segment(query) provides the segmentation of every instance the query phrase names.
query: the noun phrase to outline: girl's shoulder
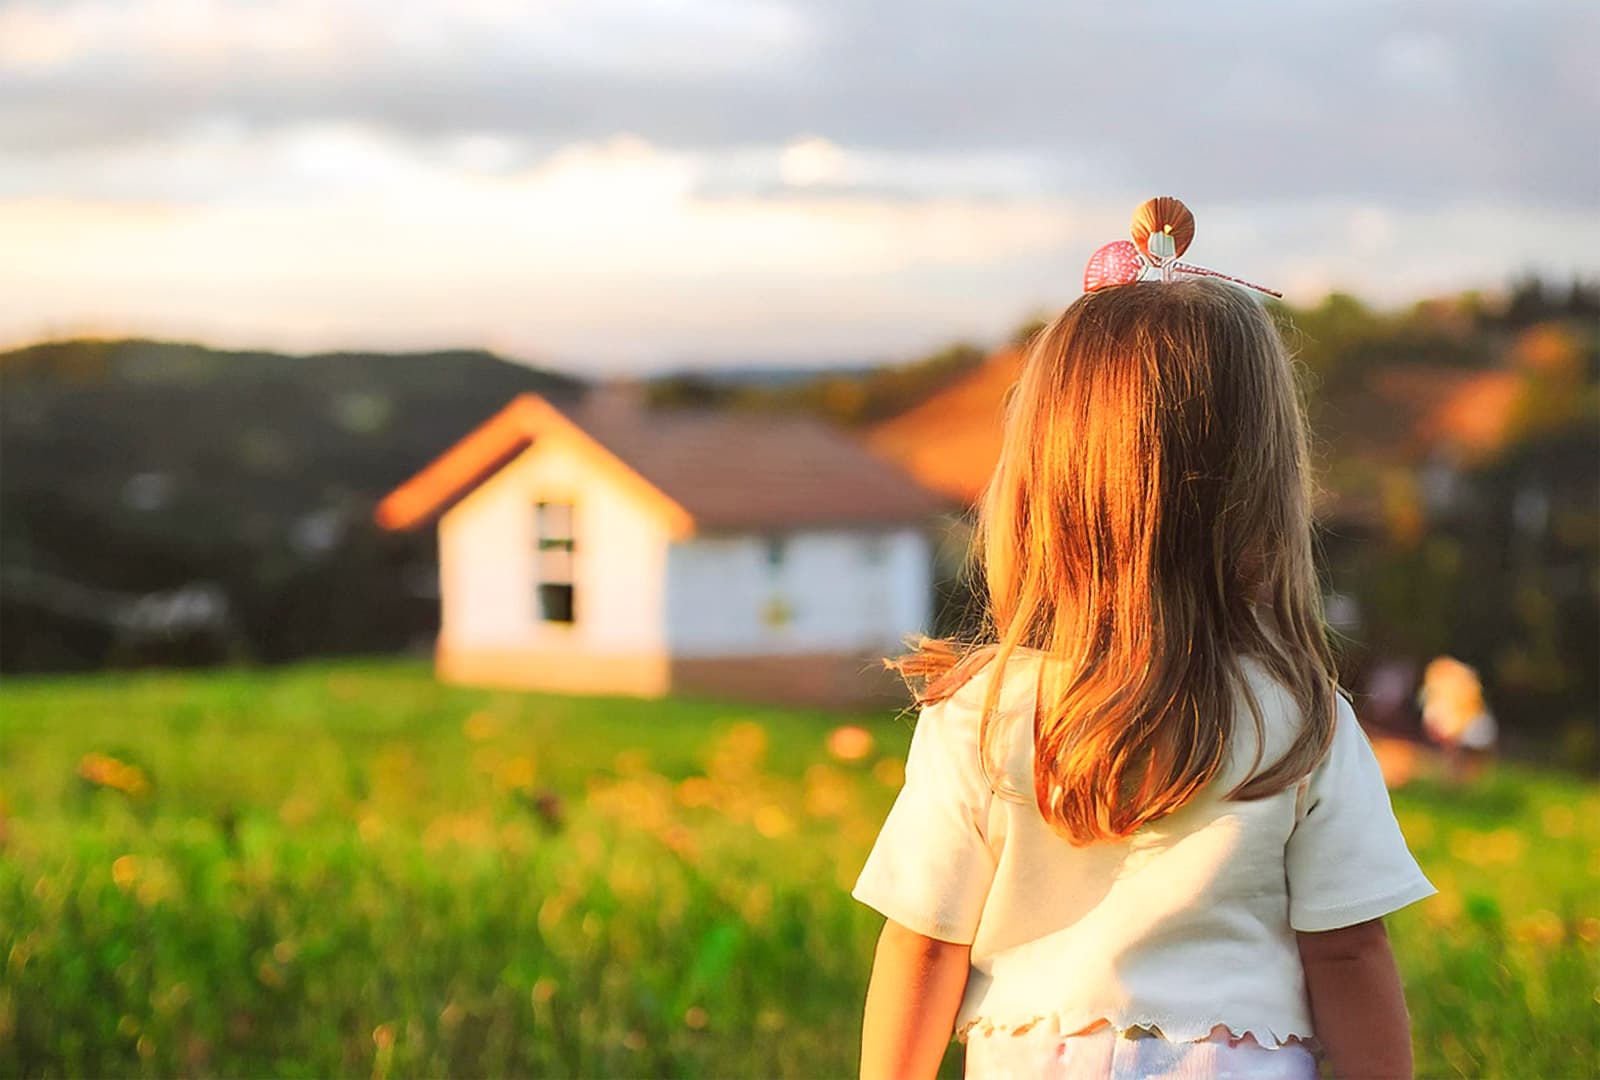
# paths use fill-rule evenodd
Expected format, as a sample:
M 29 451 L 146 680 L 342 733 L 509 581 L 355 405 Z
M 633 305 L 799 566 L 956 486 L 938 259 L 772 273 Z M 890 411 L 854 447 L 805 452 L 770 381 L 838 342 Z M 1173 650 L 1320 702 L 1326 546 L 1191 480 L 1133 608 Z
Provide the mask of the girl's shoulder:
M 992 658 L 981 666 L 930 714 L 926 709 L 923 722 L 931 722 L 939 727 L 944 740 L 968 766 L 982 776 L 985 786 L 992 792 L 1031 791 L 1034 720 L 1046 657 L 1037 651 L 1018 649 L 1002 665 Z M 990 701 L 997 679 L 1001 682 L 991 708 Z
M 920 722 L 938 728 L 939 738 L 956 756 L 982 772 L 994 790 L 1031 790 L 1034 724 L 1039 695 L 1049 658 L 1036 650 L 1017 649 L 1002 666 L 991 659 L 977 670 L 946 699 L 924 709 Z M 1235 784 L 1256 769 L 1275 763 L 1293 744 L 1304 723 L 1294 695 L 1257 659 L 1247 656 L 1240 658 L 1241 681 L 1235 688 L 1233 736 L 1226 773 Z M 996 678 L 1003 680 L 984 729 L 985 713 Z M 1342 712 L 1350 709 L 1342 695 L 1338 702 Z M 1259 732 L 1254 717 L 1261 718 Z
M 986 705 L 997 678 L 1003 680 L 995 706 L 996 713 L 1007 714 L 1026 709 L 1031 712 L 1044 664 L 1044 654 L 1021 648 L 1014 650 L 1002 666 L 991 653 L 945 701 L 951 713 L 976 722 Z
M 1305 717 L 1294 692 L 1276 677 L 1266 665 L 1253 656 L 1246 655 L 1239 658 L 1240 683 L 1235 687 L 1232 732 L 1229 760 L 1222 774 L 1228 787 L 1241 783 L 1276 763 L 1293 748 L 1305 727 Z

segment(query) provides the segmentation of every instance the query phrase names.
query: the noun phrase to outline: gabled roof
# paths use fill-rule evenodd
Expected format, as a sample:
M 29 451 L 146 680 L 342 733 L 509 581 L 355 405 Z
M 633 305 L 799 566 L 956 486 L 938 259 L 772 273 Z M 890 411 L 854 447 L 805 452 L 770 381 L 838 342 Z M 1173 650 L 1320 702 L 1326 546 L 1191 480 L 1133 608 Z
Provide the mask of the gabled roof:
M 868 432 L 867 442 L 875 451 L 898 463 L 921 482 L 963 505 L 971 505 L 980 495 L 1000 455 L 1005 397 L 1022 372 L 1022 352 L 1014 347 L 994 352 L 977 368 L 905 412 L 880 423 Z
M 1414 442 L 1420 446 L 1446 445 L 1467 458 L 1480 458 L 1502 449 L 1512 434 L 1517 413 L 1524 394 L 1525 378 L 1515 370 L 1460 371 L 1420 367 L 1382 372 L 1375 381 L 1374 390 L 1381 397 L 1408 402 L 1422 402 Z
M 833 525 L 893 525 L 922 522 L 950 508 L 943 499 L 844 434 L 808 418 L 700 411 L 654 410 L 597 402 L 563 411 L 531 393 L 518 398 L 385 498 L 377 509 L 377 521 L 388 529 L 412 528 L 434 520 L 541 438 L 552 437 L 574 444 L 666 514 L 676 536 L 699 531 L 776 530 Z

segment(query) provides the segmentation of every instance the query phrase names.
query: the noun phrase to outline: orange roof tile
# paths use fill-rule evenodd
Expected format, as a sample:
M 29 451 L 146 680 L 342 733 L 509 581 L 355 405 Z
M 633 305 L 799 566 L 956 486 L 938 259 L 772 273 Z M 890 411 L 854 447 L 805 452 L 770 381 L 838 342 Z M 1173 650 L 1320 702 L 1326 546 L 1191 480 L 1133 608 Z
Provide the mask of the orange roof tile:
M 923 522 L 949 508 L 943 499 L 842 433 L 811 419 L 700 411 L 627 409 L 581 405 L 564 413 L 535 395 L 523 395 L 385 498 L 376 511 L 379 523 L 391 529 L 411 528 L 434 519 L 540 438 L 552 435 L 573 441 L 656 502 L 673 521 L 674 532 L 784 529 L 834 524 L 885 525 Z
M 523 394 L 385 497 L 375 510 L 376 521 L 383 527 L 396 530 L 414 528 L 437 518 L 541 438 L 556 437 L 573 443 L 658 505 L 677 533 L 691 528 L 686 511 L 645 481 L 547 401 L 536 394 Z
M 1369 386 L 1372 398 L 1391 411 L 1398 411 L 1399 431 L 1412 453 L 1445 444 L 1472 457 L 1500 450 L 1511 434 L 1525 382 L 1517 370 L 1471 370 L 1418 366 L 1378 371 Z
M 900 465 L 925 485 L 963 504 L 972 505 L 985 487 L 1000 453 L 1005 398 L 1021 373 L 1022 355 L 1019 349 L 1007 348 L 992 354 L 981 366 L 904 413 L 880 423 L 868 431 L 867 442 L 874 450 Z

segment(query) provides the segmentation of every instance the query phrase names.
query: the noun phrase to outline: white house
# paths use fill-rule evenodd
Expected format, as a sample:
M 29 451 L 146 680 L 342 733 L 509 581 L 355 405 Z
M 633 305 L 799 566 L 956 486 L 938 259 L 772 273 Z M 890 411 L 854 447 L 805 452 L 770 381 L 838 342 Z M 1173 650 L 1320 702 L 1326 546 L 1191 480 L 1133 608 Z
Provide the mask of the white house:
M 437 521 L 442 605 L 436 661 L 440 677 L 455 682 L 653 696 L 679 691 L 794 701 L 835 702 L 875 697 L 889 685 L 878 660 L 931 622 L 931 531 L 946 502 L 846 436 L 810 419 L 645 409 L 600 392 L 566 412 L 535 395 L 523 395 L 389 495 L 377 509 L 381 525 L 409 529 Z

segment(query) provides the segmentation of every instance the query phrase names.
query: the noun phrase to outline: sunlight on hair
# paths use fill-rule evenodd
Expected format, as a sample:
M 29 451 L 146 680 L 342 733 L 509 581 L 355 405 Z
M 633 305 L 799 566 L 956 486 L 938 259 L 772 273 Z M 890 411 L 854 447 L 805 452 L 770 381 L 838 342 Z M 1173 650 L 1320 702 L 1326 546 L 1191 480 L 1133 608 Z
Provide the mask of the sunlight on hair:
M 975 550 L 987 599 L 986 630 L 975 643 L 927 640 L 892 664 L 913 685 L 922 705 L 945 699 L 992 663 L 998 672 L 1018 649 L 1044 653 L 1035 737 L 1034 799 L 1053 826 L 1076 843 L 1123 837 L 1181 807 L 1216 777 L 1227 758 L 1243 657 L 1254 657 L 1293 694 L 1307 721 L 1298 741 L 1281 759 L 1253 775 L 1229 796 L 1247 800 L 1271 795 L 1308 773 L 1332 739 L 1335 675 L 1313 560 L 1306 425 L 1288 357 L 1265 311 L 1243 291 L 1213 280 L 1111 287 L 1083 296 L 1034 339 L 1007 413 L 1002 455 L 981 503 Z M 1002 679 L 990 678 L 984 710 L 983 752 L 991 753 L 993 715 Z M 1245 693 L 1260 744 L 1262 717 L 1253 696 Z

